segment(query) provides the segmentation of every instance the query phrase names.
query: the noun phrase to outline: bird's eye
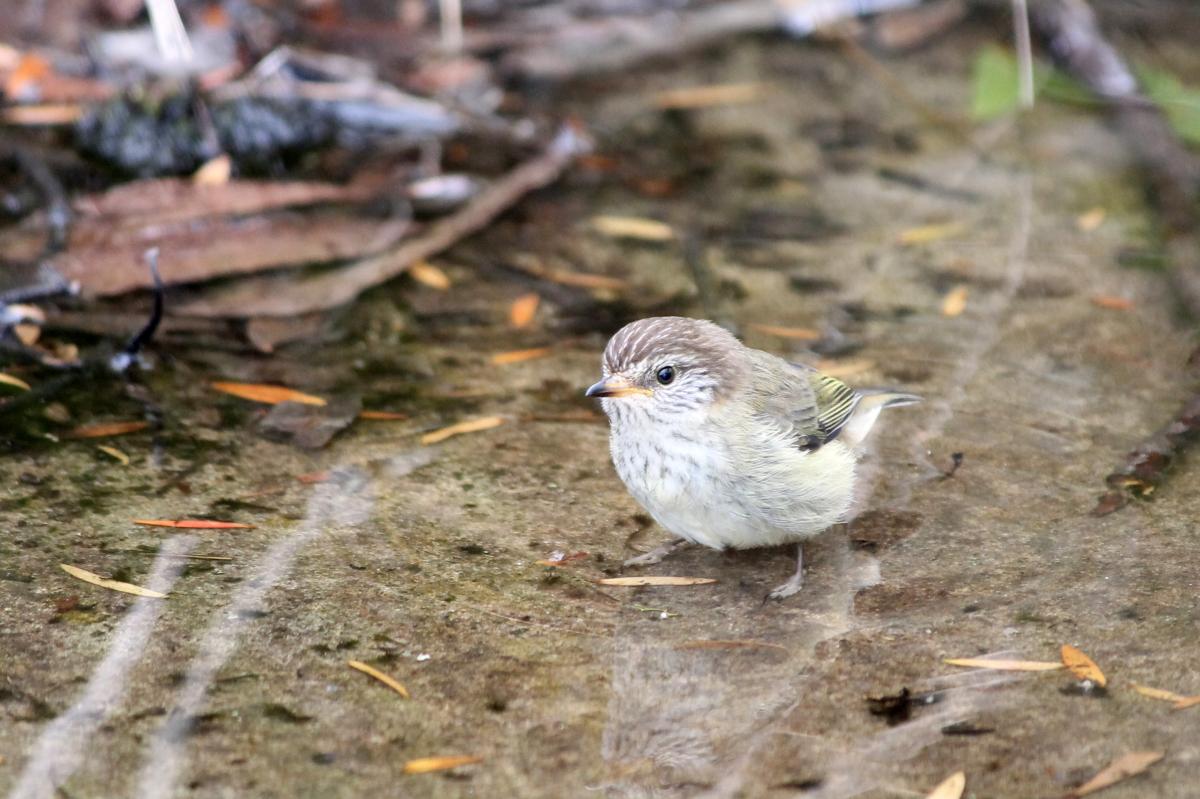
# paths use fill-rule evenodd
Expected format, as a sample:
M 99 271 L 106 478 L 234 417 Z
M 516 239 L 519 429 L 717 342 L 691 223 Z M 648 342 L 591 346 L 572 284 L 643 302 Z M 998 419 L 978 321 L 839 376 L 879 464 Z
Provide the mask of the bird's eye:
M 657 371 L 656 378 L 660 385 L 669 385 L 675 378 L 675 369 L 671 366 L 664 366 Z

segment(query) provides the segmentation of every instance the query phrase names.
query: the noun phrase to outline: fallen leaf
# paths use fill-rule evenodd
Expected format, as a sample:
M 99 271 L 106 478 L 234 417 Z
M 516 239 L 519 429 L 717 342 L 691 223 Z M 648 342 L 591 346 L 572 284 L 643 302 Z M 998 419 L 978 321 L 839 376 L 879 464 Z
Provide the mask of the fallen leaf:
M 1104 674 L 1094 661 L 1079 649 L 1068 644 L 1064 644 L 1061 649 L 1061 657 L 1063 665 L 1070 670 L 1077 679 L 1084 680 L 1089 680 L 1101 687 L 1106 686 L 1107 681 Z
M 132 523 L 143 526 L 152 526 L 185 529 L 254 529 L 255 526 L 251 524 L 223 521 L 196 519 L 172 520 L 142 519 L 133 519 Z
M 358 413 L 358 418 L 365 420 L 384 421 L 396 421 L 409 419 L 409 415 L 404 413 L 375 410 L 363 410 Z
M 427 433 L 421 437 L 420 442 L 423 445 L 438 443 L 454 436 L 467 433 L 478 432 L 500 426 L 504 421 L 503 417 L 493 416 L 465 421 Z
M 756 101 L 762 98 L 769 85 L 761 82 L 748 82 L 688 87 L 663 91 L 655 95 L 654 104 L 661 109 L 697 109 L 721 105 L 742 104 Z
M 448 290 L 452 285 L 450 279 L 443 270 L 425 261 L 421 260 L 413 263 L 408 270 L 408 274 L 415 280 L 425 286 L 442 291 Z
M 767 642 L 751 640 L 722 640 L 706 639 L 700 640 L 683 641 L 673 647 L 678 650 L 727 650 L 757 648 L 774 649 L 787 652 L 787 648 L 781 645 Z
M 1183 710 L 1200 704 L 1200 696 L 1191 696 L 1193 697 L 1180 698 L 1173 706 L 1173 710 Z
M 591 221 L 592 226 L 596 231 L 611 237 L 636 239 L 645 241 L 666 242 L 675 238 L 675 233 L 669 225 L 656 220 L 634 217 L 610 216 L 596 216 Z
M 229 183 L 232 173 L 232 161 L 229 155 L 223 153 L 202 164 L 192 175 L 192 180 L 195 185 L 212 187 L 223 186 Z
M 33 127 L 75 124 L 82 118 L 85 110 L 83 105 L 72 103 L 64 104 L 50 104 L 10 106 L 3 109 L 2 118 L 5 123 L 18 126 L 29 126 Z
M 764 334 L 783 338 L 806 341 L 817 341 L 821 336 L 820 332 L 811 328 L 780 326 L 750 323 L 746 326 Z
M 512 326 L 519 329 L 527 327 L 532 323 L 540 303 L 540 296 L 535 293 L 529 293 L 516 298 L 510 308 L 509 319 Z
M 109 579 L 103 578 L 94 573 L 72 565 L 60 564 L 60 568 L 70 575 L 87 583 L 112 590 L 133 595 L 152 598 L 165 598 L 166 594 L 161 593 L 128 583 Z
M 1079 229 L 1086 232 L 1092 231 L 1098 228 L 1103 222 L 1106 216 L 1106 210 L 1101 207 L 1095 207 L 1077 217 L 1076 222 Z
M 944 662 L 949 665 L 966 667 L 1013 671 L 1044 671 L 1061 669 L 1065 666 L 1060 662 L 1024 661 L 978 658 L 960 658 L 956 659 L 945 659 Z
M 964 285 L 959 285 L 949 291 L 943 298 L 941 308 L 942 315 L 948 317 L 956 317 L 961 315 L 966 307 L 969 289 Z
M 1118 757 L 1089 780 L 1066 796 L 1075 799 L 1102 790 L 1128 778 L 1141 773 L 1163 758 L 1164 753 L 1149 751 L 1134 751 Z
M 461 766 L 474 764 L 482 762 L 483 758 L 478 756 L 458 755 L 420 758 L 407 761 L 402 769 L 404 774 L 420 774 L 451 769 Z
M 30 390 L 30 385 L 24 381 L 16 377 L 4 373 L 0 373 L 0 384 L 9 385 L 20 389 L 26 391 Z
M 72 429 L 63 435 L 67 438 L 78 439 L 116 436 L 140 431 L 149 427 L 149 423 L 145 421 L 129 421 L 125 422 L 114 422 L 80 426 Z
M 965 789 L 966 781 L 965 773 L 961 771 L 950 776 L 938 785 L 927 795 L 927 799 L 961 799 Z
M 110 446 L 102 445 L 98 445 L 98 449 L 118 461 L 123 465 L 130 465 L 130 460 L 129 456 L 119 449 Z
M 28 93 L 31 100 L 36 98 L 36 83 L 51 74 L 51 65 L 42 57 L 33 53 L 25 53 L 20 58 L 19 62 L 5 80 L 3 90 L 5 97 L 11 99 L 22 99 L 21 95 Z
M 823 359 L 818 361 L 815 366 L 819 371 L 829 376 L 841 379 L 854 376 L 871 370 L 876 366 L 873 360 L 863 358 L 841 360 Z
M 406 688 L 400 683 L 393 678 L 386 674 L 363 662 L 355 660 L 348 660 L 347 665 L 352 668 L 368 675 L 374 678 L 387 686 L 404 698 L 409 699 L 410 695 Z
M 556 553 L 558 557 L 552 557 L 548 559 L 543 559 L 535 561 L 538 565 L 550 567 L 558 567 L 572 563 L 586 558 L 589 553 L 581 551 L 572 554 Z
M 318 406 L 323 406 L 327 404 L 325 399 L 280 386 L 261 384 L 255 384 L 228 382 L 215 382 L 210 385 L 216 390 L 245 399 L 268 404 L 276 404 L 287 401 Z
M 41 336 L 41 327 L 36 324 L 25 324 L 17 324 L 12 327 L 13 332 L 21 343 L 27 346 L 33 346 Z
M 898 238 L 900 244 L 907 246 L 930 243 L 961 234 L 967 229 L 966 224 L 959 222 L 949 222 L 951 223 L 935 224 L 915 227 L 902 231 Z
M 1150 698 L 1176 703 L 1184 701 L 1188 698 L 1174 692 L 1133 683 L 1131 686 L 1137 693 Z
M 713 578 L 670 576 L 661 576 L 650 575 L 646 576 L 605 578 L 596 581 L 600 585 L 629 587 L 650 586 L 687 586 L 713 584 L 719 581 Z
M 549 347 L 539 347 L 527 349 L 510 351 L 493 354 L 489 361 L 494 365 L 507 365 L 542 358 L 549 355 L 553 352 L 553 348 Z
M 1095 295 L 1090 298 L 1092 303 L 1098 307 L 1110 310 L 1115 310 L 1122 311 L 1131 309 L 1134 305 L 1133 300 L 1123 297 L 1111 295 Z

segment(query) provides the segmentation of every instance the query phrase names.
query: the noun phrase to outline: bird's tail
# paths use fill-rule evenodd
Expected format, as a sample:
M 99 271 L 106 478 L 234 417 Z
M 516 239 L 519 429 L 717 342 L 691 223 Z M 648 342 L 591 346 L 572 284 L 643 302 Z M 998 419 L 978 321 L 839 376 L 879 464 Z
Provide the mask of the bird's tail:
M 859 392 L 859 399 L 850 417 L 843 428 L 839 436 L 846 444 L 853 448 L 858 447 L 867 436 L 874 425 L 881 411 L 886 408 L 915 404 L 922 401 L 921 396 L 884 389 L 863 389 Z

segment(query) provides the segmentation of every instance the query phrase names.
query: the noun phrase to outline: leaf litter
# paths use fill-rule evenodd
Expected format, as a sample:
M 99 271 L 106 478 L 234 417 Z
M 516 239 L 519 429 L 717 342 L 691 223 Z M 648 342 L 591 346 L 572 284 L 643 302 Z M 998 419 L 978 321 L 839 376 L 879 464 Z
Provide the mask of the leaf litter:
M 504 417 L 490 416 L 475 419 L 467 420 L 422 435 L 420 441 L 423 446 L 441 442 L 458 435 L 483 431 L 497 427 L 504 423 Z
M 451 755 L 449 756 L 438 756 L 413 759 L 406 762 L 402 770 L 404 774 L 421 774 L 447 770 L 463 766 L 476 764 L 483 761 L 482 756 L 462 755 Z
M 1079 649 L 1068 644 L 1064 644 L 1061 648 L 1061 657 L 1063 665 L 1079 680 L 1088 680 L 1101 687 L 1106 687 L 1107 680 L 1104 674 L 1094 661 Z
M 96 586 L 119 592 L 147 598 L 167 598 L 165 594 L 125 582 L 104 578 L 90 571 L 69 564 L 60 564 L 60 568 L 68 574 L 77 579 Z
M 318 406 L 323 406 L 327 404 L 326 399 L 281 386 L 262 384 L 254 384 L 218 381 L 210 384 L 215 390 L 245 399 L 266 404 L 276 404 L 284 402 L 297 402 L 303 404 Z
M 959 771 L 946 778 L 943 782 L 939 783 L 933 790 L 928 793 L 926 799 L 961 799 L 965 789 L 966 783 L 966 777 L 965 772 Z
M 1102 790 L 1145 771 L 1164 757 L 1164 753 L 1153 751 L 1132 751 L 1115 759 L 1081 786 L 1065 795 L 1067 799 L 1077 799 Z
M 714 584 L 719 581 L 714 578 L 648 575 L 640 576 L 603 578 L 596 581 L 599 585 L 626 587 L 657 586 L 688 586 Z
M 410 699 L 410 694 L 404 685 L 385 673 L 361 661 L 354 660 L 350 660 L 346 662 L 350 668 L 354 669 L 370 676 L 390 688 L 405 699 Z

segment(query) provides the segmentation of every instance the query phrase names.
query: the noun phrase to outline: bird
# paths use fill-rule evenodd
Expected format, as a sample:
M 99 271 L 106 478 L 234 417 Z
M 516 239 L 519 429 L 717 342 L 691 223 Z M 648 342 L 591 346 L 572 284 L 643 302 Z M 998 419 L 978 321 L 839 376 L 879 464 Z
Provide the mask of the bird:
M 766 596 L 779 601 L 798 592 L 803 586 L 803 541 L 846 519 L 853 503 L 858 451 L 883 409 L 920 402 L 917 395 L 888 390 L 856 389 L 818 370 L 745 345 L 726 329 L 708 320 L 669 316 L 642 319 L 623 326 L 607 341 L 602 360 L 602 379 L 587 389 L 584 395 L 598 399 L 610 423 L 610 451 L 615 470 L 632 496 L 661 526 L 679 539 L 625 564 L 647 566 L 687 543 L 723 550 L 797 544 L 796 571 L 789 580 Z

